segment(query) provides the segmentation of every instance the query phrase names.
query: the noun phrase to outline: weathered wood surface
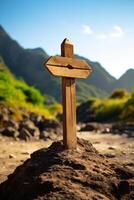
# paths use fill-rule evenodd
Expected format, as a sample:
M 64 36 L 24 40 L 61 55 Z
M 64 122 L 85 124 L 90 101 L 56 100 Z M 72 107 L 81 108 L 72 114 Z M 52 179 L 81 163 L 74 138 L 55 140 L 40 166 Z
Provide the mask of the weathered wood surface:
M 63 141 L 65 148 L 71 149 L 75 149 L 77 146 L 76 125 L 76 95 L 75 78 L 86 78 L 91 72 L 91 67 L 83 60 L 73 58 L 73 46 L 68 39 L 64 39 L 64 40 L 61 45 L 61 56 L 54 56 L 49 58 L 45 64 L 46 67 L 51 74 L 62 77 L 62 94 L 63 114 Z
M 63 68 L 59 67 L 55 66 L 56 67 L 51 66 L 47 66 L 47 68 L 52 75 L 63 77 L 78 78 L 87 78 L 89 76 L 90 72 L 89 70 L 73 69 L 66 67 L 61 67 Z
M 62 94 L 63 112 L 63 142 L 66 148 L 71 149 L 75 149 L 77 145 L 76 126 L 76 104 L 75 83 L 75 79 L 73 78 L 64 78 L 63 76 L 62 81 Z M 66 38 L 61 45 L 61 56 L 70 57 L 72 58 L 73 56 L 73 46 Z
M 49 66 L 65 67 L 71 66 L 73 70 L 74 69 L 82 69 L 80 70 L 84 69 L 87 70 L 91 70 L 91 69 L 85 60 L 75 59 L 77 58 L 71 58 L 59 56 L 51 56 L 48 60 L 46 64 L 46 66 L 47 66 L 51 65 Z
M 87 63 L 83 60 L 73 58 L 58 56 L 53 56 L 49 58 L 46 64 L 46 66 L 49 71 L 52 75 L 65 77 L 80 78 L 87 78 L 91 72 L 91 69 Z

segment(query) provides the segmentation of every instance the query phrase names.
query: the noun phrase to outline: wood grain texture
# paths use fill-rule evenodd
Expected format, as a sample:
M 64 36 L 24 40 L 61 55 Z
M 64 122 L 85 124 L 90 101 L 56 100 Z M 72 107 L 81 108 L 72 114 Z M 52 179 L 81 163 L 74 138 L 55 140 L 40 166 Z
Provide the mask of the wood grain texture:
M 76 149 L 77 145 L 76 124 L 76 93 L 75 78 L 86 78 L 91 72 L 92 71 L 90 66 L 88 65 L 86 61 L 78 59 L 72 58 L 74 57 L 73 50 L 73 46 L 71 42 L 67 39 L 64 39 L 64 40 L 61 45 L 61 56 L 56 56 L 50 57 L 44 65 L 52 75 L 58 76 L 62 77 L 62 94 L 63 114 L 63 143 L 66 149 Z
M 63 77 L 78 78 L 87 78 L 89 75 L 91 71 L 90 70 L 72 69 L 65 67 L 59 67 L 48 65 L 47 68 L 49 72 L 53 75 Z
M 47 61 L 45 65 L 47 66 L 51 65 L 49 66 L 66 67 L 70 66 L 74 69 L 79 69 L 83 70 L 81 69 L 87 70 L 91 70 L 91 68 L 87 63 L 85 60 L 82 60 L 74 58 L 70 58 L 59 56 L 51 56 Z
M 73 78 L 67 78 L 63 77 L 62 80 L 62 93 L 63 111 L 63 141 L 65 148 L 71 149 L 75 149 L 77 146 L 76 126 L 76 103 L 75 84 L 75 79 Z M 73 56 L 73 46 L 66 38 L 61 45 L 61 56 L 70 57 L 72 58 Z

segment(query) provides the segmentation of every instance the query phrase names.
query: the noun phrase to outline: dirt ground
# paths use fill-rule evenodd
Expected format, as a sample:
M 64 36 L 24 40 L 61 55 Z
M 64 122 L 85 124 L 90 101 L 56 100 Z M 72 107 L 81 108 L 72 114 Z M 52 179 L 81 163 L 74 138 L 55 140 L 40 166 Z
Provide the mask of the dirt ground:
M 108 134 L 104 134 L 92 132 L 80 132 L 82 133 L 78 133 L 78 137 L 80 137 L 91 141 L 91 142 L 98 151 L 109 158 L 126 165 L 127 163 L 127 166 L 134 169 L 134 139 L 126 137 L 124 134 L 124 136 Z M 0 136 L 0 182 L 2 182 L 7 179 L 7 176 L 14 171 L 15 168 L 19 165 L 23 163 L 26 159 L 30 157 L 30 154 L 36 150 L 44 147 L 48 147 L 51 143 L 51 141 L 31 141 L 27 142 L 18 140 L 17 141 L 11 138 L 7 137 Z

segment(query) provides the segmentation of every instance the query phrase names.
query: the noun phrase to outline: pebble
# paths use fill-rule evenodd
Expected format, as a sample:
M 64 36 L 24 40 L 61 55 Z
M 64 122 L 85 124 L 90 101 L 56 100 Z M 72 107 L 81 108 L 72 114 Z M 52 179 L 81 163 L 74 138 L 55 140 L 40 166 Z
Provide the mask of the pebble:
M 13 154 L 9 154 L 9 158 L 12 159 L 10 158 L 15 158 L 17 157 Z
M 111 146 L 107 148 L 110 150 L 115 150 L 115 148 Z
M 107 153 L 103 155 L 106 156 L 108 158 L 114 158 L 115 156 L 115 154 L 114 154 Z
M 22 152 L 21 154 L 25 155 L 29 155 L 31 153 L 27 152 Z

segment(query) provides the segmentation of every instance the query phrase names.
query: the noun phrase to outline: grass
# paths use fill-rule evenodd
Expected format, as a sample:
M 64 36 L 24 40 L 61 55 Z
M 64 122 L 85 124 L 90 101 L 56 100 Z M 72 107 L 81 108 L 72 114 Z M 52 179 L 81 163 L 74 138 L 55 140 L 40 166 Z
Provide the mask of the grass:
M 89 108 L 90 106 L 91 110 L 94 110 L 95 116 L 95 120 L 101 122 L 108 122 L 119 121 L 123 121 L 134 122 L 134 93 L 129 94 L 124 90 L 116 90 L 108 97 L 102 100 L 103 99 L 96 99 L 92 100 L 92 104 L 89 104 Z
M 24 107 L 28 111 L 37 113 L 43 115 L 48 118 L 53 118 L 56 116 L 57 112 L 61 112 L 61 105 L 56 102 L 53 102 L 55 103 L 49 105 L 45 105 L 45 100 L 47 100 L 47 97 L 45 97 L 35 88 L 31 86 L 28 86 L 24 81 L 16 79 L 10 72 L 6 67 L 3 62 L 0 62 L 0 102 L 11 106 L 15 108 L 22 107 Z
M 120 120 L 120 116 L 124 107 L 126 100 L 126 98 L 122 98 L 124 99 L 117 99 L 111 100 L 113 99 L 107 99 L 103 100 L 97 108 L 96 111 L 96 117 L 97 121 L 111 121 Z

